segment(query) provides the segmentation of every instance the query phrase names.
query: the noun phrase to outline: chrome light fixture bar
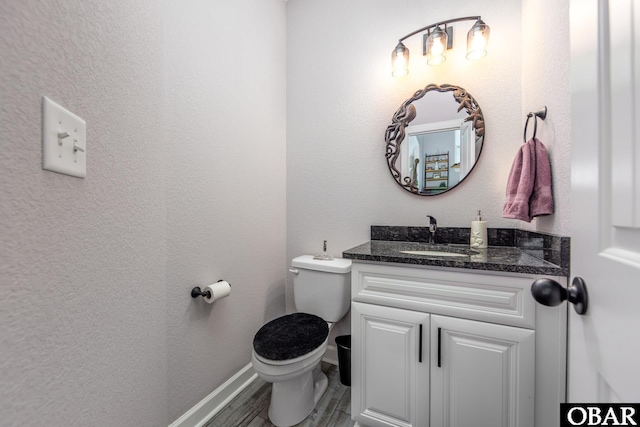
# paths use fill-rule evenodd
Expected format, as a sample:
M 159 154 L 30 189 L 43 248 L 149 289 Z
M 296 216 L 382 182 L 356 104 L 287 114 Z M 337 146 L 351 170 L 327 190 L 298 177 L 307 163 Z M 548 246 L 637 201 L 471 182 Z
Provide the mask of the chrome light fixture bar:
M 403 43 L 404 40 L 414 35 L 426 32 L 423 37 L 423 53 L 429 65 L 438 65 L 444 62 L 446 58 L 444 54 L 446 49 L 450 49 L 452 45 L 453 28 L 449 24 L 456 22 L 468 20 L 475 20 L 476 22 L 469 31 L 467 35 L 467 51 L 466 58 L 470 60 L 480 59 L 486 55 L 490 29 L 482 20 L 480 16 L 470 16 L 441 21 L 421 28 L 399 39 L 398 44 L 392 52 L 392 75 L 395 77 L 400 77 L 408 74 L 409 54 L 409 50 Z

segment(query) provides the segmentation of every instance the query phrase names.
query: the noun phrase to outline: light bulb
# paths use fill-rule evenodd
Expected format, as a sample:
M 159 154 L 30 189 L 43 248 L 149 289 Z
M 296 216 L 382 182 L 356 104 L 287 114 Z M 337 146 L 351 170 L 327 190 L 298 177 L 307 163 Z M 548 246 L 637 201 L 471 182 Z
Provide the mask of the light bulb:
M 487 53 L 487 47 L 490 30 L 489 26 L 485 24 L 482 20 L 479 19 L 470 30 L 467 37 L 467 59 L 472 60 L 476 60 L 484 57 Z
M 440 37 L 436 37 L 435 39 L 434 37 L 434 42 L 432 47 L 431 54 L 436 56 L 440 55 L 444 52 L 444 48 Z
M 397 77 L 407 76 L 408 72 L 409 50 L 400 41 L 392 53 L 392 76 Z
M 444 56 L 444 52 L 446 48 L 448 39 L 447 33 L 438 26 L 434 30 L 427 38 L 427 65 L 438 65 L 446 61 L 446 57 Z

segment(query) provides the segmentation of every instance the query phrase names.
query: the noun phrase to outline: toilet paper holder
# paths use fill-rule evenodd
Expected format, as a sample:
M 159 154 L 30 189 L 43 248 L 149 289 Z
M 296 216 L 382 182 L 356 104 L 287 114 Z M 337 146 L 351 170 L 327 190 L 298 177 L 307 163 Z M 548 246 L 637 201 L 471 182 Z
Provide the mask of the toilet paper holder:
M 192 298 L 196 298 L 199 296 L 205 297 L 207 298 L 211 298 L 211 293 L 209 290 L 203 291 L 200 287 L 196 286 L 191 291 L 191 296 Z M 222 280 L 222 279 L 217 281 L 217 282 L 221 282 L 225 280 Z
M 210 291 L 206 290 L 208 291 L 203 292 L 200 287 L 194 287 L 191 291 L 191 297 L 193 298 L 197 298 L 198 296 L 209 297 L 210 299 L 211 295 Z

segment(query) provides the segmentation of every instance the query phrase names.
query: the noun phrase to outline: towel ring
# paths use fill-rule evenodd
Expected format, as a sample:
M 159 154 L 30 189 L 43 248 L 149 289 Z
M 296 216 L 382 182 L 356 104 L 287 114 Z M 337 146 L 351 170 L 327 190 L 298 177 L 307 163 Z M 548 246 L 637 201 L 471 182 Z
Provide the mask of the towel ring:
M 535 139 L 537 131 L 537 119 L 545 120 L 547 113 L 547 107 L 545 106 L 540 110 L 535 112 L 531 112 L 527 114 L 527 120 L 525 124 L 523 140 L 524 139 L 525 144 L 527 141 L 527 131 L 528 123 L 530 118 L 534 117 L 534 129 L 532 138 Z

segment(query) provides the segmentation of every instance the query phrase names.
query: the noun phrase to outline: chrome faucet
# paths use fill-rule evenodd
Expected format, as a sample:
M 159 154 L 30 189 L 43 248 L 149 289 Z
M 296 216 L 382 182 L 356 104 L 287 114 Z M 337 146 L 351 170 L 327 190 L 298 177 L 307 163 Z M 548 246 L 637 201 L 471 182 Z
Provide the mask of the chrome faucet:
M 436 244 L 437 243 L 436 238 L 437 222 L 435 217 L 428 215 L 426 216 L 428 217 L 430 222 L 429 229 L 430 234 L 428 243 L 432 244 Z

